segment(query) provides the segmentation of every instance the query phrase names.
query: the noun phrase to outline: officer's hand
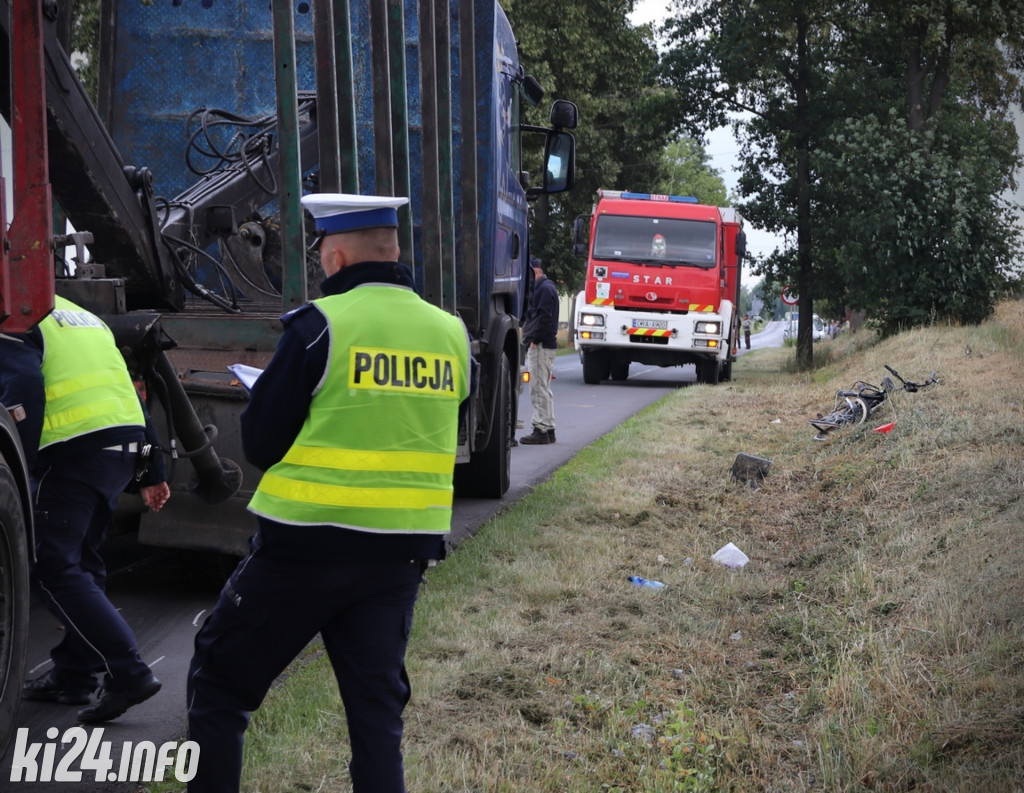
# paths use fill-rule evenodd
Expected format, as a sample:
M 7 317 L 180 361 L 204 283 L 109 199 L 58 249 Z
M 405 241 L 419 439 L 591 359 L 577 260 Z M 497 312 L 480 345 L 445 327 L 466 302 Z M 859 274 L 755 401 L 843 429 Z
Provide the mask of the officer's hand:
M 169 499 L 170 495 L 170 490 L 167 482 L 163 482 L 157 485 L 145 486 L 140 489 L 140 493 L 146 506 L 151 510 L 155 512 L 159 511 Z

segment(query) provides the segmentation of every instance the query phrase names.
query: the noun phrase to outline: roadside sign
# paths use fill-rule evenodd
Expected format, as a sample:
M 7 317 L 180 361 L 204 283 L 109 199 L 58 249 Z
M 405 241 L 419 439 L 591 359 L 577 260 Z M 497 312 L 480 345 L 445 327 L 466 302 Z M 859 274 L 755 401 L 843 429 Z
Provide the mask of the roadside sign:
M 783 288 L 781 295 L 782 302 L 788 305 L 795 305 L 798 301 L 798 295 L 790 284 Z

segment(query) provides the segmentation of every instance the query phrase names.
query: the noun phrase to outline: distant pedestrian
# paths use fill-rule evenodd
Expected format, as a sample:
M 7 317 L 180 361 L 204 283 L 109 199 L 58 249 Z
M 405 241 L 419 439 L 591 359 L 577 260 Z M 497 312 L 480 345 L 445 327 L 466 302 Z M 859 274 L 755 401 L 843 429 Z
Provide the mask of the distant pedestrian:
M 751 349 L 751 345 L 750 338 L 751 336 L 752 322 L 748 314 L 744 314 L 742 324 L 742 328 L 745 342 L 745 346 L 747 350 Z
M 533 411 L 532 420 L 533 432 L 518 439 L 521 444 L 534 445 L 555 443 L 554 399 L 551 384 L 553 367 L 557 349 L 558 313 L 558 292 L 554 284 L 545 276 L 539 259 L 532 257 L 531 262 L 535 276 L 535 280 L 528 317 L 523 329 L 523 343 L 529 345 L 527 353 L 527 366 L 530 376 L 530 394 Z

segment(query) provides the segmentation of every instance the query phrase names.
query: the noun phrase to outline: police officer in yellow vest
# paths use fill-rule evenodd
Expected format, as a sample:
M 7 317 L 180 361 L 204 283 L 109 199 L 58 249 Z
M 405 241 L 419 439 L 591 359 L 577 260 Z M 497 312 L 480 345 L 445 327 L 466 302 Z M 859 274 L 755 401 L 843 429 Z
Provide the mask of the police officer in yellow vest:
M 403 662 L 419 585 L 428 563 L 444 556 L 444 537 L 450 529 L 459 408 L 471 391 L 471 361 L 465 328 L 458 318 L 426 302 L 415 293 L 411 269 L 398 262 L 397 211 L 408 199 L 318 193 L 302 198 L 318 230 L 324 297 L 286 315 L 277 351 L 252 388 L 251 401 L 242 415 L 242 441 L 247 459 L 265 472 L 250 503 L 259 525 L 250 551 L 226 584 L 215 608 L 196 637 L 187 689 L 189 736 L 202 749 L 196 777 L 189 784 L 190 793 L 239 791 L 244 730 L 273 681 L 319 632 L 334 669 L 352 741 L 350 769 L 354 792 L 399 793 L 405 790 L 401 749 L 402 713 L 411 693 Z
M 61 642 L 51 650 L 52 667 L 39 678 L 25 682 L 22 693 L 26 699 L 72 705 L 88 705 L 77 713 L 79 722 L 106 722 L 155 694 L 161 685 L 140 657 L 134 633 L 105 595 L 106 569 L 98 550 L 121 493 L 136 477 L 140 448 L 157 441 L 112 333 L 98 317 L 57 295 L 54 310 L 27 334 L 0 334 L 0 400 L 15 419 L 30 468 L 34 498 L 36 557 L 31 578 L 44 603 L 65 629 Z M 162 458 L 157 453 L 140 483 L 143 500 L 150 509 L 159 510 L 169 497 Z M 97 684 L 96 674 L 103 674 L 101 697 L 93 704 L 88 704 Z

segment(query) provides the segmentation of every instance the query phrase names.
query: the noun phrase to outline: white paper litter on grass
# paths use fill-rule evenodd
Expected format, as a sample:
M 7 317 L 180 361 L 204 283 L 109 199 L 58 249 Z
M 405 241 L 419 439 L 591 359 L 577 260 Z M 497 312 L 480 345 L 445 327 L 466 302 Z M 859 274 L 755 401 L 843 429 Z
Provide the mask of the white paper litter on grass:
M 749 558 L 736 546 L 731 542 L 718 550 L 711 558 L 715 561 L 727 567 L 734 568 L 741 568 L 749 562 Z

